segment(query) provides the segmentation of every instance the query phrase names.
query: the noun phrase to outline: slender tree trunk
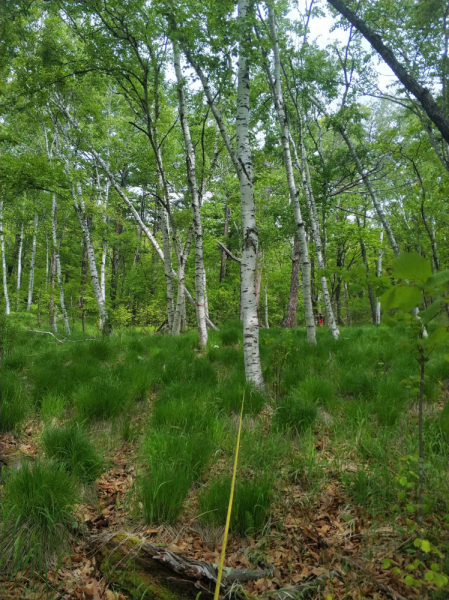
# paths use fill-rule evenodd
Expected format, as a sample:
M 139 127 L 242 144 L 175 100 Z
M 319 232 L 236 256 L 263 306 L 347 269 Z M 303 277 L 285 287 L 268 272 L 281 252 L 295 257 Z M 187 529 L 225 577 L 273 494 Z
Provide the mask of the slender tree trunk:
M 256 269 L 256 302 L 258 314 L 259 314 L 260 303 L 261 287 L 262 276 L 263 264 L 263 251 L 258 253 L 256 264 L 257 264 Z
M 382 277 L 382 257 L 383 249 L 382 251 L 383 233 L 383 229 L 381 229 L 379 235 L 379 239 L 380 243 L 378 251 L 377 273 L 377 277 Z M 380 326 L 381 318 L 381 304 L 379 298 L 377 298 L 376 309 L 376 324 Z
M 5 300 L 5 314 L 10 316 L 10 304 L 8 291 L 7 284 L 7 269 L 5 252 L 5 248 L 3 226 L 3 200 L 0 200 L 0 240 L 2 259 L 2 266 L 3 288 Z
M 183 311 L 185 313 L 185 270 L 193 234 L 193 230 L 190 228 L 184 248 L 185 249 L 179 248 L 178 267 L 178 283 L 177 304 L 173 322 L 172 335 L 176 336 L 180 334 L 182 326 Z
M 45 290 L 47 293 L 47 290 L 49 282 L 49 249 L 48 236 L 46 232 L 46 263 L 45 282 Z
M 268 330 L 269 327 L 268 312 L 268 302 L 267 289 L 267 285 L 266 283 L 264 288 L 265 304 L 265 326 Z
M 83 235 L 87 251 L 87 260 L 89 267 L 94 293 L 99 311 L 100 323 L 100 328 L 104 334 L 109 334 L 112 330 L 110 323 L 109 318 L 102 295 L 95 258 L 95 252 L 91 238 L 87 219 L 85 213 L 85 208 L 82 193 L 81 183 L 77 182 L 77 189 L 76 191 L 73 182 L 71 182 L 72 194 L 74 205 Z
M 118 283 L 118 276 L 120 259 L 120 255 L 119 250 L 115 243 L 112 250 L 112 262 L 111 285 L 110 294 L 112 306 L 114 310 L 116 307 L 116 303 Z M 119 218 L 116 222 L 116 227 L 115 232 L 117 236 L 122 234 L 123 226 Z
M 290 290 L 288 302 L 287 313 L 285 320 L 285 327 L 292 328 L 296 326 L 296 315 L 299 285 L 300 245 L 296 235 L 294 239 L 292 266 Z
M 16 308 L 19 313 L 20 310 L 20 296 L 22 276 L 22 255 L 23 247 L 24 227 L 22 223 L 19 239 L 18 248 L 17 271 L 17 295 Z
M 171 246 L 169 225 L 167 212 L 163 206 L 159 203 L 158 205 L 159 213 L 159 219 L 163 245 L 163 259 L 166 283 L 166 300 L 167 310 L 168 328 L 171 333 L 173 329 L 173 325 L 175 309 L 175 297 L 174 282 L 172 262 L 172 250 Z
M 53 325 L 54 321 L 55 301 L 55 276 L 56 268 L 55 253 L 55 249 L 52 245 L 51 252 L 50 275 L 50 285 L 51 289 L 49 305 L 49 324 Z
M 225 245 L 227 245 L 227 240 L 229 223 L 230 209 L 228 204 L 226 204 L 225 209 L 225 216 L 223 236 Z M 227 256 L 226 251 L 222 250 L 221 262 L 220 275 L 220 283 L 222 283 L 225 277 L 226 273 L 226 266 Z
M 302 287 L 308 343 L 316 344 L 315 322 L 313 312 L 309 257 L 306 233 L 299 202 L 299 191 L 295 183 L 290 146 L 290 140 L 291 136 L 281 87 L 280 56 L 274 12 L 270 3 L 269 6 L 269 15 L 270 27 L 274 56 L 274 82 L 267 64 L 266 70 L 281 129 L 281 138 L 285 168 L 290 199 L 292 204 L 300 249 L 302 277 Z
M 249 95 L 250 87 L 250 75 L 248 51 L 247 47 L 251 30 L 250 26 L 246 25 L 245 21 L 251 14 L 252 7 L 249 0 L 238 0 L 239 21 L 246 30 L 242 34 L 242 38 L 239 44 L 237 103 L 236 127 L 237 153 L 238 160 L 243 236 L 243 247 L 241 269 L 242 308 L 243 318 L 244 356 L 246 379 L 254 384 L 256 388 L 263 389 L 264 385 L 259 350 L 259 330 L 256 297 L 255 275 L 258 246 L 258 233 L 256 224 L 253 179 L 253 167 L 249 135 L 250 99 Z
M 371 310 L 372 319 L 374 324 L 376 324 L 376 305 L 372 288 L 369 277 L 370 277 L 369 266 L 367 258 L 366 249 L 361 232 L 361 227 L 359 218 L 356 215 L 356 220 L 359 230 L 359 241 L 362 257 L 365 268 L 367 284 Z
M 106 299 L 106 264 L 108 248 L 108 244 L 105 240 L 103 243 L 101 262 L 100 277 L 101 295 L 102 293 L 103 303 Z
M 184 82 L 181 70 L 180 61 L 180 56 L 177 44 L 173 42 L 175 72 L 177 77 L 177 84 L 179 109 L 179 113 L 186 151 L 186 159 L 187 175 L 191 199 L 191 203 L 193 219 L 193 230 L 195 249 L 195 279 L 196 313 L 200 348 L 206 348 L 208 336 L 207 332 L 205 300 L 205 274 L 203 252 L 203 239 L 198 188 L 196 178 L 196 164 L 195 149 L 192 141 L 186 111 L 187 113 L 184 91 Z M 185 297 L 183 292 L 184 304 L 185 306 Z
M 346 143 L 355 163 L 357 169 L 370 196 L 376 211 L 385 231 L 391 247 L 396 257 L 399 255 L 400 251 L 389 222 L 385 215 L 382 205 L 376 194 L 369 177 L 363 167 L 352 142 L 344 127 L 340 127 L 340 131 Z
M 27 303 L 27 311 L 31 310 L 32 301 L 34 285 L 35 269 L 35 263 L 37 242 L 38 220 L 38 215 L 36 212 L 34 219 L 33 237 L 32 244 L 32 250 L 30 264 L 30 268 L 29 283 Z
M 350 326 L 352 325 L 352 321 L 350 311 L 349 303 L 349 299 L 348 286 L 346 280 L 344 283 L 345 301 L 346 309 L 346 313 L 347 325 Z
M 40 329 L 41 325 L 41 320 L 40 315 L 41 303 L 42 293 L 43 283 L 41 279 L 39 298 L 38 297 L 37 316 L 37 320 L 38 326 Z
M 322 256 L 321 239 L 319 229 L 319 224 L 314 196 L 310 181 L 310 176 L 306 154 L 302 136 L 301 125 L 300 126 L 301 163 L 296 159 L 297 165 L 301 173 L 304 192 L 309 213 L 311 224 L 312 236 L 315 247 L 318 268 L 322 271 L 325 267 L 324 261 Z M 323 273 L 320 277 L 326 315 L 326 323 L 330 329 L 333 338 L 338 340 L 339 331 L 335 320 L 326 278 Z
M 53 325 L 54 331 L 57 335 L 58 331 L 57 324 L 58 308 L 57 304 L 55 304 L 53 314 Z
M 62 278 L 60 256 L 58 251 L 57 234 L 57 209 L 56 194 L 53 194 L 52 203 L 52 215 L 51 219 L 52 229 L 52 235 L 54 255 L 58 285 L 60 294 L 60 303 L 64 321 L 65 332 L 70 335 L 70 326 L 67 311 L 65 305 L 65 299 Z

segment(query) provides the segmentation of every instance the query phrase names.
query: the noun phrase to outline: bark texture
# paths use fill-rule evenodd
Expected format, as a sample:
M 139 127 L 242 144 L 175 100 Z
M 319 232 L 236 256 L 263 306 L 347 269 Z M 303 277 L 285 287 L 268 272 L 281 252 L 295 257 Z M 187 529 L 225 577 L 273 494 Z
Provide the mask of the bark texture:
M 36 213 L 34 218 L 33 229 L 32 250 L 30 264 L 29 284 L 28 288 L 27 307 L 27 311 L 30 311 L 31 309 L 32 300 L 34 287 L 35 267 L 36 252 L 37 242 L 38 220 L 38 214 Z
M 179 109 L 179 113 L 186 151 L 186 162 L 187 176 L 191 198 L 191 204 L 193 220 L 193 230 L 195 250 L 195 279 L 196 313 L 199 341 L 200 347 L 205 348 L 207 344 L 206 308 L 205 289 L 205 274 L 203 252 L 203 239 L 201 219 L 199 194 L 196 177 L 196 164 L 195 149 L 192 140 L 189 128 L 184 90 L 184 81 L 181 70 L 180 59 L 180 55 L 177 44 L 173 42 L 175 73 L 176 71 Z
M 3 202 L 4 201 L 0 200 L 0 240 L 2 259 L 2 271 L 3 289 L 5 300 L 5 311 L 6 315 L 10 315 L 10 304 L 7 283 L 7 269 L 5 252 L 5 248 L 3 228 Z
M 273 7 L 269 3 L 269 13 L 270 33 L 272 41 L 274 56 L 274 82 L 268 67 L 266 69 L 281 131 L 281 138 L 285 168 L 290 199 L 293 208 L 301 259 L 304 307 L 307 333 L 307 338 L 310 343 L 316 344 L 316 336 L 311 291 L 310 264 L 306 233 L 299 202 L 299 191 L 294 180 L 293 165 L 290 148 L 290 140 L 291 136 L 281 86 L 281 65 L 278 38 Z M 295 306 L 295 323 L 296 321 L 296 304 Z
M 292 267 L 290 287 L 286 318 L 285 319 L 285 327 L 292 328 L 296 326 L 296 313 L 298 297 L 299 281 L 300 247 L 297 237 L 295 237 L 294 241 L 292 263 Z
M 60 257 L 58 249 L 57 234 L 57 207 L 56 194 L 53 194 L 52 201 L 52 216 L 51 220 L 52 228 L 52 237 L 56 272 L 60 297 L 60 304 L 64 322 L 64 327 L 67 334 L 70 334 L 70 328 L 68 316 L 66 308 L 62 278 Z
M 20 311 L 20 295 L 22 276 L 22 262 L 23 240 L 24 228 L 22 223 L 19 239 L 18 249 L 17 272 L 17 311 Z

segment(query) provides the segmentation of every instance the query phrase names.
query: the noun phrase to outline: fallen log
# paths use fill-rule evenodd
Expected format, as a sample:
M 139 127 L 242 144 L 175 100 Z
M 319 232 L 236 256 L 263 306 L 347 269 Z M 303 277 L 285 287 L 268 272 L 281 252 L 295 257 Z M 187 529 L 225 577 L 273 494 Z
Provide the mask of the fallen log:
M 130 594 L 132 598 L 152 600 L 194 600 L 201 591 L 201 600 L 213 599 L 217 578 L 217 567 L 207 562 L 188 558 L 170 551 L 165 547 L 152 544 L 145 540 L 124 532 L 95 535 L 89 540 L 86 546 L 90 554 L 94 555 L 101 570 L 107 581 L 115 583 Z M 253 580 L 272 575 L 271 571 L 245 570 L 226 568 L 223 574 L 223 582 L 221 586 L 221 593 L 237 600 L 250 597 L 232 589 L 232 583 Z

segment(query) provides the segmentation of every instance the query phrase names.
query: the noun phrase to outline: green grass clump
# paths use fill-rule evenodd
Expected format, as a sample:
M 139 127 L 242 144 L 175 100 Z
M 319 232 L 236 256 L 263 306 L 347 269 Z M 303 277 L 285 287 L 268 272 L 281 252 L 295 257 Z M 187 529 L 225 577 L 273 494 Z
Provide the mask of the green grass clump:
M 115 418 L 122 412 L 129 403 L 129 389 L 124 381 L 108 376 L 103 377 L 99 377 L 88 383 L 80 385 L 75 391 L 73 395 L 73 402 L 75 407 L 77 418 L 90 422 L 95 420 Z
M 250 415 L 255 416 L 259 414 L 266 402 L 266 398 L 265 394 L 257 390 L 249 383 L 245 383 L 244 378 L 239 374 L 230 379 L 225 379 L 217 389 L 216 396 L 218 407 L 226 413 L 240 413 L 242 404 L 243 394 L 245 394 L 244 411 L 244 415 Z
M 235 345 L 239 343 L 242 335 L 242 325 L 240 321 L 230 321 L 223 325 L 220 331 L 220 336 L 222 344 L 226 346 L 230 346 Z
M 260 532 L 266 524 L 273 496 L 273 478 L 263 475 L 252 479 L 238 480 L 237 479 L 231 516 L 230 530 L 250 535 Z M 211 482 L 209 487 L 199 495 L 199 505 L 200 517 L 203 522 L 213 525 L 225 525 L 230 494 L 231 477 L 227 475 Z
M 88 433 L 75 424 L 69 424 L 62 427 L 50 427 L 44 430 L 42 437 L 42 441 L 47 457 L 51 458 L 62 465 L 68 471 L 72 473 L 86 483 L 93 483 L 100 474 L 103 466 L 103 461 L 89 437 Z
M 143 516 L 148 523 L 175 522 L 181 513 L 184 501 L 192 484 L 199 480 L 208 462 L 212 452 L 214 443 L 213 437 L 204 434 L 186 435 L 181 432 L 173 433 L 162 430 L 151 433 L 143 442 L 143 455 L 148 470 L 142 477 L 139 483 L 140 491 L 139 497 L 142 504 Z
M 313 425 L 316 420 L 318 412 L 317 404 L 309 399 L 305 398 L 301 394 L 293 392 L 282 399 L 276 411 L 272 422 L 281 429 L 290 430 L 298 434 L 302 433 Z
M 0 432 L 4 432 L 17 430 L 27 417 L 30 411 L 30 405 L 29 400 L 25 392 L 23 384 L 16 372 L 2 369 L 1 377 L 2 381 L 2 391 L 0 403 L 0 411 L 1 415 L 0 424 Z
M 1 566 L 3 572 L 13 572 L 30 568 L 37 571 L 44 571 L 52 560 L 67 548 L 69 533 L 75 522 L 73 511 L 77 499 L 77 490 L 74 481 L 65 470 L 52 463 L 37 460 L 34 464 L 22 463 L 19 469 L 10 470 L 6 476 L 0 516 L 0 528 L 2 543 Z

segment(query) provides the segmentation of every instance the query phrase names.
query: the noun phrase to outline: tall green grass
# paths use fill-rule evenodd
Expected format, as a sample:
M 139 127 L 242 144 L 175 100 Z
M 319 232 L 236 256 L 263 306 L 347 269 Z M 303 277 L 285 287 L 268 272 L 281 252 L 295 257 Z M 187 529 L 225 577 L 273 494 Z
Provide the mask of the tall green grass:
M 2 543 L 1 563 L 2 571 L 9 573 L 28 568 L 39 571 L 45 571 L 53 559 L 67 548 L 70 532 L 76 523 L 73 510 L 78 498 L 75 482 L 64 470 L 53 463 L 38 461 L 32 463 L 21 463 L 20 468 L 7 471 L 4 483 L 4 492 L 0 516 L 0 528 Z

